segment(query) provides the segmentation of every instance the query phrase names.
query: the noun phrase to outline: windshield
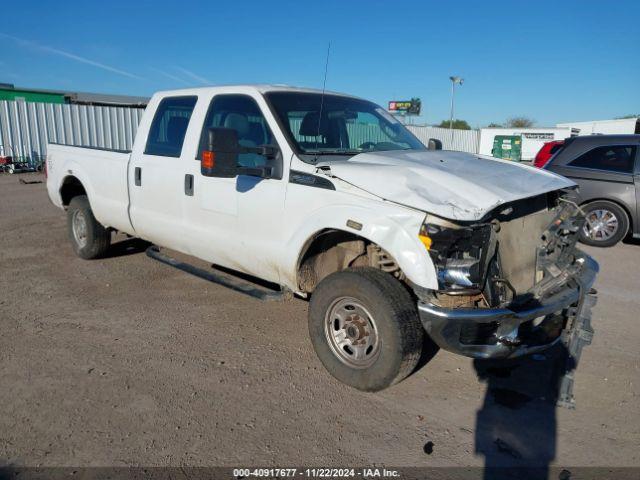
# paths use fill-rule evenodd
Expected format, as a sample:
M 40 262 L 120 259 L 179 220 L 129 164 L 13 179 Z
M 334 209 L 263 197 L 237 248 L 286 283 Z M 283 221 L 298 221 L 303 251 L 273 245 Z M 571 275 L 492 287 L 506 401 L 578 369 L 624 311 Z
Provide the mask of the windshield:
M 272 92 L 265 95 L 272 106 L 289 139 L 294 145 L 299 153 L 313 155 L 353 155 L 364 152 L 396 150 L 424 150 L 425 146 L 397 120 L 382 108 L 368 101 L 335 95 L 323 95 L 319 93 Z

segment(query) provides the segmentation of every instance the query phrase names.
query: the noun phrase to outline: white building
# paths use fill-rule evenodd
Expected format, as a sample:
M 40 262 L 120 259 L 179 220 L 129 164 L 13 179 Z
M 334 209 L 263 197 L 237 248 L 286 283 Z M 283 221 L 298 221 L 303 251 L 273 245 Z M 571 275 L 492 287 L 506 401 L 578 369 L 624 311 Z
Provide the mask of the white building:
M 575 129 L 578 135 L 603 134 L 640 134 L 640 118 L 629 118 L 627 119 L 621 119 L 579 122 L 560 123 L 556 125 L 558 127 Z
M 554 140 L 561 140 L 577 133 L 572 131 L 571 127 L 564 127 L 533 128 L 482 128 L 480 131 L 480 136 L 478 154 L 492 156 L 495 136 L 517 136 L 521 137 L 521 160 L 532 160 L 538 152 L 544 143 Z
M 508 136 L 521 137 L 521 160 L 532 160 L 544 143 L 554 140 L 561 140 L 570 136 L 598 134 L 640 134 L 640 118 L 632 118 L 628 119 L 621 119 L 594 121 L 559 123 L 556 127 L 540 128 L 481 128 L 478 153 L 484 155 L 493 156 L 494 140 L 496 136 Z

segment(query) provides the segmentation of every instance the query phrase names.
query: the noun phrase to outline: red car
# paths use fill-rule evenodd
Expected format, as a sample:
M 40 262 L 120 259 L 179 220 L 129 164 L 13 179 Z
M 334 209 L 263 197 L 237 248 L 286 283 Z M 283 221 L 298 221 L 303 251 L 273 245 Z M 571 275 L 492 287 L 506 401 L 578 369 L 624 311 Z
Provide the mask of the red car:
M 560 150 L 564 143 L 564 140 L 556 140 L 554 141 L 546 142 L 541 148 L 535 157 L 533 165 L 539 168 L 544 168 L 544 167 L 555 153 Z

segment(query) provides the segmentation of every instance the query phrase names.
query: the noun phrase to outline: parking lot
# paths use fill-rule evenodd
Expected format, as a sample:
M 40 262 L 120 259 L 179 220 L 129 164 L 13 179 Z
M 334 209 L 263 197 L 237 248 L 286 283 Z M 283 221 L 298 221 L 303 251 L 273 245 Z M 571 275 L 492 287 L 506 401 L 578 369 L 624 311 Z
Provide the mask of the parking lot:
M 140 242 L 122 239 L 109 258 L 92 261 L 78 260 L 67 241 L 65 215 L 50 204 L 43 184 L 20 184 L 18 179 L 45 180 L 40 174 L 0 176 L 0 380 L 0 462 L 4 464 L 61 466 L 180 465 L 307 465 L 480 466 L 484 465 L 639 466 L 640 424 L 640 245 L 626 242 L 611 249 L 585 249 L 599 261 L 602 270 L 595 286 L 600 294 L 592 322 L 596 333 L 593 344 L 585 349 L 575 380 L 576 410 L 554 408 L 545 375 L 551 358 L 537 357 L 508 372 L 488 370 L 468 359 L 441 351 L 404 382 L 378 394 L 367 394 L 352 390 L 330 377 L 314 354 L 306 329 L 307 302 L 263 303 L 148 259 Z

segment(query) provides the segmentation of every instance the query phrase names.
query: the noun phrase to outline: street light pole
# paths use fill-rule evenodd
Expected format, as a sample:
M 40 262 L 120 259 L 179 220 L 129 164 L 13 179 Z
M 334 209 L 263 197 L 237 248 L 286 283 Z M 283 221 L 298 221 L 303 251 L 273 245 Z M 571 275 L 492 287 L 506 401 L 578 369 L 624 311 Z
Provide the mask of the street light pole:
M 449 128 L 450 132 L 451 143 L 453 144 L 453 131 L 452 127 L 454 114 L 454 103 L 455 89 L 455 85 L 458 84 L 462 85 L 464 80 L 460 77 L 456 76 L 451 76 L 450 79 L 452 83 L 451 99 L 450 120 Z

